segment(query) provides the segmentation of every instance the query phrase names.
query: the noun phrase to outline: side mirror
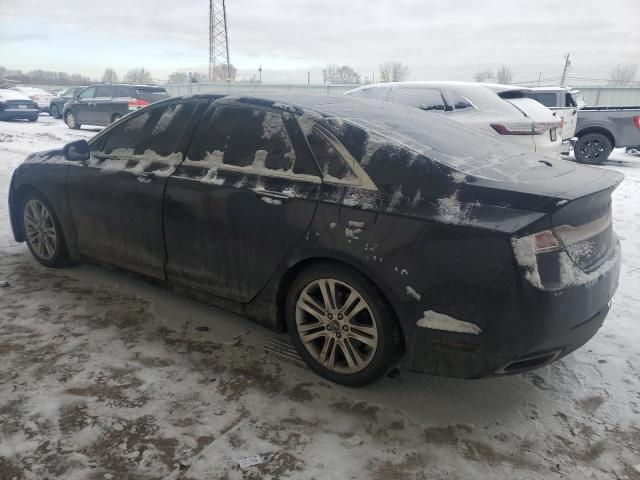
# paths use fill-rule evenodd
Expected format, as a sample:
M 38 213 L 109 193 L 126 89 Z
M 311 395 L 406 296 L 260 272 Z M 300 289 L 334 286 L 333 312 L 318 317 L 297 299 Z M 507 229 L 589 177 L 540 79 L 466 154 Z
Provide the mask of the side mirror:
M 63 148 L 63 154 L 66 160 L 75 161 L 84 161 L 89 159 L 90 155 L 89 146 L 86 140 L 82 139 L 66 144 Z

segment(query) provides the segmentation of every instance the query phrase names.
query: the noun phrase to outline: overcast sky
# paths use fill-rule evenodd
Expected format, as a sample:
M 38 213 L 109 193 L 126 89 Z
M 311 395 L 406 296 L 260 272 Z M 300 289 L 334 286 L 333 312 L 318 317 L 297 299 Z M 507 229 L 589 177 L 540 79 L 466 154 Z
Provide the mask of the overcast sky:
M 398 60 L 410 66 L 410 79 L 471 80 L 475 71 L 507 65 L 515 72 L 515 82 L 536 79 L 541 71 L 543 78 L 561 76 L 564 52 L 571 52 L 572 76 L 605 79 L 616 64 L 640 62 L 640 0 L 315 0 L 227 0 L 230 52 L 231 60 L 243 76 L 249 76 L 262 64 L 264 81 L 306 82 L 306 71 L 311 70 L 313 80 L 321 83 L 321 67 L 328 63 L 349 64 L 364 76 L 377 75 L 378 65 L 386 60 Z M 105 68 L 112 67 L 121 75 L 129 68 L 143 66 L 152 71 L 154 79 L 163 80 L 174 70 L 206 70 L 208 58 L 208 0 L 0 0 L 0 65 L 10 68 L 60 70 L 100 77 Z

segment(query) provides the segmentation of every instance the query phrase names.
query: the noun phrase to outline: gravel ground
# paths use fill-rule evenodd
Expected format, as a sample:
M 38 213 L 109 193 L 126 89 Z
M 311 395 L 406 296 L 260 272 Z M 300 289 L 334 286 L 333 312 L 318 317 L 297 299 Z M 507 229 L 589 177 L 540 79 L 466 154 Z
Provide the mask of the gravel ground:
M 474 381 L 457 380 L 404 373 L 359 390 L 330 385 L 297 363 L 284 336 L 274 334 L 246 320 L 171 293 L 134 275 L 87 264 L 54 271 L 35 263 L 24 244 L 16 244 L 11 237 L 5 200 L 0 202 L 0 286 L 0 321 L 0 479 L 242 479 L 275 478 L 328 479 L 515 479 L 640 479 L 640 294 L 637 286 L 640 279 L 640 159 L 617 150 L 605 167 L 625 173 L 626 179 L 614 195 L 614 217 L 624 254 L 621 283 L 605 325 L 587 346 L 557 363 L 526 375 Z M 75 138 L 92 136 L 98 129 L 68 130 L 62 123 L 43 115 L 37 124 L 0 122 L 0 197 L 6 199 L 11 173 L 27 153 L 63 144 Z

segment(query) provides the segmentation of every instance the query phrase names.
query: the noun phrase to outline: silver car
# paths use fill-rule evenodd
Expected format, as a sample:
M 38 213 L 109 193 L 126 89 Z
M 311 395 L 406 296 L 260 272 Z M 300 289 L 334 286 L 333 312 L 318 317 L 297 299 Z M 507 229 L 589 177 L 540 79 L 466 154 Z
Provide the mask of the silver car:
M 504 85 L 466 82 L 392 82 L 363 86 L 344 93 L 347 95 L 371 99 L 377 99 L 418 108 L 431 113 L 445 115 L 499 137 L 504 140 L 521 146 L 525 149 L 553 159 L 559 158 L 562 145 L 561 118 L 535 100 L 526 97 L 525 93 L 529 89 Z

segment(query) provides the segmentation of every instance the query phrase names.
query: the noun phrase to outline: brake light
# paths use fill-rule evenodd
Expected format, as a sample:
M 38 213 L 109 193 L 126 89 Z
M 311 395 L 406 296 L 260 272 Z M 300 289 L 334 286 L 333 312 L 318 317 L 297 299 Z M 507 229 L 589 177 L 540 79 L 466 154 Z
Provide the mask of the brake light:
M 634 119 L 634 123 L 637 128 L 640 129 L 640 116 L 635 116 Z
M 128 108 L 131 110 L 135 110 L 149 105 L 150 103 L 149 101 L 138 99 L 130 99 L 128 103 Z
M 560 126 L 560 131 L 562 131 L 564 126 L 564 117 L 561 117 Z
M 491 124 L 492 128 L 500 134 L 503 135 L 539 135 L 544 133 L 551 128 L 559 126 L 557 124 L 526 122 L 505 122 L 501 123 L 495 123 Z

